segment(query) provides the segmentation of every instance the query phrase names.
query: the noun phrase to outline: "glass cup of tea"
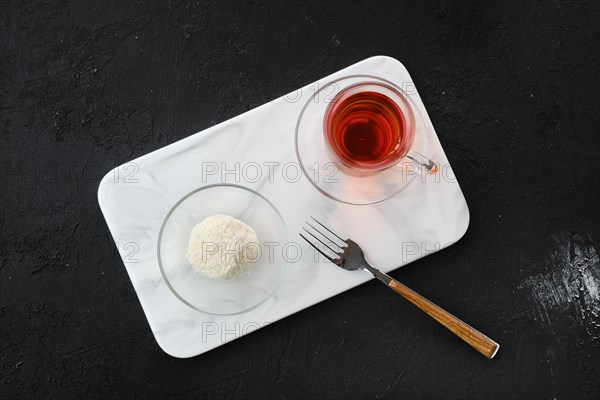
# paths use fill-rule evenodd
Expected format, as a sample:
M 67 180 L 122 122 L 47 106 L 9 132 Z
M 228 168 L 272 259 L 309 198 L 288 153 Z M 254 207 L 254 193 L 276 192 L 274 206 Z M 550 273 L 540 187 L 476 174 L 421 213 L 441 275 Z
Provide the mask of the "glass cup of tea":
M 426 156 L 427 139 L 430 134 L 423 118 L 409 93 L 388 80 L 370 75 L 351 75 L 330 82 L 314 92 L 307 101 L 299 117 L 296 128 L 296 152 L 304 174 L 319 191 L 336 200 L 352 204 L 370 204 L 380 202 L 401 192 L 420 174 L 436 174 L 439 166 Z

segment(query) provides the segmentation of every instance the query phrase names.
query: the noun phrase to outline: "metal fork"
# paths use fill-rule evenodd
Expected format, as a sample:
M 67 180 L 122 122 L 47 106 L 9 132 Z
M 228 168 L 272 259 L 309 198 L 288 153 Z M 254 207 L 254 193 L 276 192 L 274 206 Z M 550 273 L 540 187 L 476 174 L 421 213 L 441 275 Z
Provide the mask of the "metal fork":
M 401 295 L 440 323 L 489 359 L 495 356 L 499 348 L 499 344 L 425 298 L 391 277 L 375 268 L 368 263 L 360 246 L 350 239 L 345 239 L 317 220 L 311 217 L 318 227 L 307 221 L 310 230 L 303 227 L 304 231 L 315 240 L 310 240 L 300 232 L 301 237 L 326 258 L 337 266 L 346 270 L 366 270 L 390 288 Z M 315 243 L 319 243 L 329 250 L 324 251 Z M 331 256 L 328 251 L 335 255 Z

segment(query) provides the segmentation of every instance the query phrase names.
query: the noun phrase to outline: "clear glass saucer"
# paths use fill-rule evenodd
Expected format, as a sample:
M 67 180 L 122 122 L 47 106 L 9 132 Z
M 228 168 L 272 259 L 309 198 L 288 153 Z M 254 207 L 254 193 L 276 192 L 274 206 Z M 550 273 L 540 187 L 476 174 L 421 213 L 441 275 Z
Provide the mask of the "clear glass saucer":
M 295 133 L 295 144 L 296 154 L 304 175 L 318 191 L 335 200 L 346 203 L 360 205 L 378 203 L 402 192 L 421 173 L 434 173 L 438 170 L 433 162 L 426 157 L 428 138 L 431 134 L 411 95 L 395 84 L 385 79 L 370 75 L 350 75 L 331 81 L 314 92 L 306 102 L 298 118 Z M 331 103 L 336 101 L 339 94 L 358 85 L 375 85 L 384 86 L 394 93 L 410 115 L 414 137 L 410 153 L 388 168 L 370 173 L 356 173 L 331 156 L 325 133 L 325 119 Z M 431 165 L 430 170 L 425 170 L 424 165 Z
M 289 238 L 286 225 L 281 215 L 272 203 L 259 193 L 242 186 L 230 184 L 217 184 L 203 187 L 193 191 L 177 202 L 165 217 L 158 238 L 157 252 L 160 270 L 165 281 L 172 292 L 183 303 L 197 311 L 217 315 L 230 315 L 243 313 L 254 309 L 262 304 L 275 293 L 284 275 L 288 263 Z M 249 275 L 233 281 L 216 281 L 203 276 L 190 265 L 186 258 L 187 247 L 192 228 L 207 217 L 217 214 L 225 214 L 240 220 L 253 228 L 257 233 L 260 249 L 260 256 L 252 263 Z

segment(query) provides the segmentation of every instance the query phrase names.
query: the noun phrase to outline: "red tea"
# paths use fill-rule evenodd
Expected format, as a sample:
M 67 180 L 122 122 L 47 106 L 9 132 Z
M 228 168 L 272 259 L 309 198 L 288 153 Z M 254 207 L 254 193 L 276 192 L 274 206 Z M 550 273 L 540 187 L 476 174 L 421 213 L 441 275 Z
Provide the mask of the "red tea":
M 366 170 L 371 170 L 384 168 L 393 164 L 407 153 L 412 143 L 412 133 L 408 130 L 406 118 L 396 102 L 384 94 L 373 91 L 363 91 L 345 96 L 342 92 L 339 98 L 335 99 L 328 110 L 325 122 L 326 137 L 331 151 L 345 164 L 349 167 Z

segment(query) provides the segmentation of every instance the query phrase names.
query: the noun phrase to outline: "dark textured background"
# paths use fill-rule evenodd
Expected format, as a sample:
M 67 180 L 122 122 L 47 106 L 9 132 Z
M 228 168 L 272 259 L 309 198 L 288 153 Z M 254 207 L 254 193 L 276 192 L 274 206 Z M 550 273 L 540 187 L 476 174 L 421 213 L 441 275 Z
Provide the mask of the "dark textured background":
M 0 398 L 133 398 L 240 397 L 306 398 L 310 395 L 344 398 L 372 396 L 382 398 L 600 398 L 599 244 L 600 240 L 599 109 L 599 3 L 582 1 L 467 3 L 459 6 L 441 2 L 190 2 L 125 1 L 1 1 L 1 188 L 2 259 L 0 273 L 1 369 Z M 411 72 L 471 208 L 470 230 L 458 244 L 391 274 L 495 338 L 503 346 L 495 360 L 487 361 L 401 298 L 374 281 L 366 284 L 196 358 L 184 360 L 169 357 L 158 348 L 98 208 L 95 191 L 102 176 L 113 167 L 234 116 L 367 57 L 382 54 L 400 59 Z

